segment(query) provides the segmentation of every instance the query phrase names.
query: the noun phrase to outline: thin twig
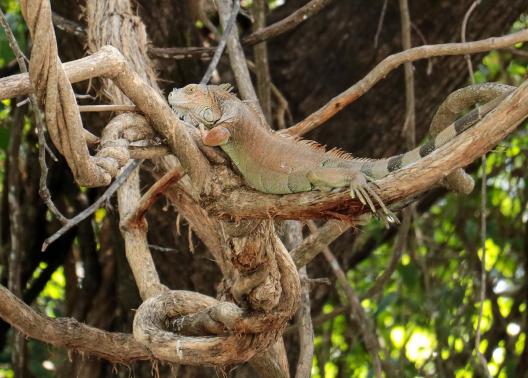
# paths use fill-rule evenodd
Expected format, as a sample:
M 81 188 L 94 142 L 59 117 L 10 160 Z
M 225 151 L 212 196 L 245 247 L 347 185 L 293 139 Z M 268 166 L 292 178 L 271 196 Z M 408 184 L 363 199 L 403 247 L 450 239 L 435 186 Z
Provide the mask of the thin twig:
M 380 36 L 382 30 L 385 17 L 388 0 L 384 0 L 380 14 L 376 31 L 374 39 L 374 48 L 378 47 L 379 40 L 379 36 Z
M 87 34 L 84 28 L 79 24 L 73 21 L 67 19 L 55 13 L 52 13 L 52 18 L 54 26 L 58 29 L 70 34 L 72 34 L 79 38 L 86 39 Z
M 6 34 L 8 41 L 9 45 L 13 52 L 20 69 L 23 72 L 27 72 L 26 60 L 25 56 L 20 48 L 12 31 L 10 27 L 6 17 L 2 10 L 0 8 L 0 24 L 4 30 Z
M 377 296 L 383 289 L 383 288 L 390 278 L 392 274 L 398 266 L 404 249 L 406 245 L 412 217 L 411 208 L 407 208 L 403 210 L 402 222 L 399 228 L 397 237 L 392 252 L 391 260 L 383 272 L 375 281 L 372 285 L 362 297 L 362 298 L 371 298 Z
M 469 18 L 478 5 L 481 3 L 481 0 L 475 0 L 471 5 L 465 14 L 463 20 L 461 30 L 461 39 L 462 43 L 466 43 L 466 31 Z M 474 72 L 473 68 L 469 54 L 465 54 L 464 56 L 470 76 L 471 81 L 474 83 Z
M 75 98 L 79 100 L 80 99 L 88 99 L 94 101 L 97 99 L 96 97 L 89 94 L 81 94 L 75 93 Z
M 411 26 L 412 28 L 416 33 L 420 39 L 422 45 L 428 45 L 427 40 L 422 32 L 418 27 L 418 26 L 411 22 Z M 428 76 L 432 74 L 433 70 L 433 66 L 434 64 L 433 59 L 428 59 L 426 72 Z
M 275 37 L 293 29 L 310 18 L 316 15 L 334 1 L 332 0 L 312 0 L 285 18 L 265 28 L 261 29 L 242 39 L 242 43 L 249 45 L 253 45 Z
M 512 47 L 508 48 L 502 49 L 514 55 L 520 56 L 518 57 L 528 58 L 528 51 L 522 50 L 518 48 Z
M 307 278 L 300 281 L 305 281 L 309 284 L 310 288 L 317 287 L 315 286 L 321 285 L 330 286 L 332 283 L 329 278 L 323 277 L 319 278 Z
M 50 244 L 59 238 L 65 233 L 96 211 L 104 202 L 108 200 L 125 181 L 132 172 L 141 164 L 142 160 L 131 160 L 123 169 L 121 173 L 107 189 L 94 203 L 74 217 L 68 220 L 67 223 L 50 237 L 45 240 L 42 246 L 42 251 L 45 251 Z
M 227 43 L 228 38 L 230 35 L 236 22 L 236 19 L 240 9 L 240 0 L 234 0 L 232 11 L 229 18 L 223 34 L 216 48 L 212 59 L 206 71 L 201 80 L 200 84 L 207 84 L 210 80 L 217 66 L 225 48 Z
M 30 98 L 28 97 L 24 99 L 23 100 L 16 103 L 16 107 L 20 107 L 30 102 Z
M 137 107 L 135 105 L 115 104 L 109 104 L 107 105 L 79 105 L 78 107 L 80 112 L 132 112 L 137 111 Z
M 4 190 L 7 190 L 9 220 L 10 242 L 10 251 L 8 259 L 8 287 L 16 296 L 21 297 L 21 264 L 23 257 L 23 248 L 21 244 L 23 239 L 23 233 L 22 216 L 20 203 L 21 178 L 19 165 L 20 157 L 20 149 L 23 132 L 23 114 L 22 109 L 15 108 L 13 119 L 13 127 L 10 136 L 8 148 L 7 184 Z
M 486 237 L 487 239 L 486 212 L 487 178 L 486 169 L 486 154 L 483 154 L 481 158 L 482 181 L 481 186 L 481 234 L 482 253 L 481 262 L 480 288 L 479 299 L 480 299 L 478 317 L 475 333 L 475 341 L 474 350 L 477 356 L 478 361 L 483 373 L 486 377 L 491 378 L 491 374 L 488 368 L 488 363 L 485 357 L 480 351 L 481 335 L 481 328 L 483 313 L 484 302 L 486 297 Z M 464 16 L 461 29 L 461 40 L 465 43 L 467 26 L 470 16 L 476 8 L 481 2 L 481 0 L 475 0 L 471 5 Z M 464 57 L 466 62 L 471 81 L 475 84 L 474 71 L 470 56 L 466 54 Z
M 245 54 L 241 45 L 236 25 L 228 36 L 227 41 L 227 48 L 229 55 L 230 66 L 237 84 L 237 88 L 242 99 L 251 102 L 256 111 L 263 117 L 255 90 L 253 86 L 247 65 Z M 239 0 L 235 0 L 232 6 L 233 0 L 218 0 L 218 8 L 221 24 L 226 29 L 232 7 L 236 6 Z
M 22 186 L 19 163 L 20 157 L 20 150 L 23 133 L 24 114 L 22 109 L 15 107 L 13 119 L 13 127 L 10 136 L 8 149 L 7 186 L 3 189 L 7 191 L 9 215 L 10 246 L 10 250 L 8 258 L 8 288 L 12 293 L 18 297 L 22 297 L 22 264 L 24 260 L 24 248 L 23 244 L 24 236 L 24 231 L 21 204 L 21 192 Z M 12 360 L 14 373 L 18 376 L 23 376 L 26 368 L 27 356 L 26 340 L 20 332 L 14 332 Z
M 49 209 L 57 218 L 63 224 L 67 222 L 68 220 L 56 207 L 51 199 L 51 195 L 47 186 L 47 182 L 48 168 L 46 164 L 46 153 L 47 145 L 45 135 L 45 126 L 44 117 L 40 109 L 36 96 L 32 93 L 30 93 L 29 98 L 34 113 L 38 131 L 39 151 L 39 161 L 41 172 L 39 184 L 39 194 Z M 20 48 L 3 12 L 0 9 L 0 22 L 7 36 L 9 44 L 15 55 L 21 72 L 27 73 L 28 69 L 25 61 L 25 57 Z M 56 160 L 53 154 L 51 156 Z
M 286 122 L 291 123 L 293 119 L 289 106 L 288 101 L 275 84 L 270 80 L 270 87 L 271 93 L 274 97 L 276 102 L 276 114 L 275 116 L 277 129 L 286 129 Z M 247 60 L 247 65 L 251 72 L 256 73 L 257 69 L 255 63 L 248 59 Z
M 174 248 L 168 247 L 164 247 L 156 245 L 150 244 L 147 246 L 152 250 L 156 250 L 162 252 L 180 252 L 179 250 Z

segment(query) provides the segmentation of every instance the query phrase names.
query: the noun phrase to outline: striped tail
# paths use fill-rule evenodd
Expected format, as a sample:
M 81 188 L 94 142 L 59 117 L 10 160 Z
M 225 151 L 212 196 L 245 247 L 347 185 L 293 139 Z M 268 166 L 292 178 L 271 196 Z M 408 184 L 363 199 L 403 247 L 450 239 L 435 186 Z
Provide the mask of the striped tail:
M 509 93 L 506 93 L 470 112 L 455 121 L 444 129 L 432 140 L 408 152 L 385 159 L 377 160 L 368 160 L 363 163 L 360 169 L 362 173 L 372 178 L 377 179 L 385 177 L 390 173 L 411 164 L 428 155 L 437 149 L 465 131 L 475 124 L 484 116 L 496 107 Z

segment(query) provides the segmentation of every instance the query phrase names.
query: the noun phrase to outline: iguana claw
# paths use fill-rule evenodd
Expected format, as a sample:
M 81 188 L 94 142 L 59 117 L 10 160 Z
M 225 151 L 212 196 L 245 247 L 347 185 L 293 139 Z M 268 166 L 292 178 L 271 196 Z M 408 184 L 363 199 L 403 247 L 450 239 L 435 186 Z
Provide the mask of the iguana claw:
M 365 185 L 350 185 L 350 196 L 353 200 L 357 198 L 363 205 L 368 205 L 370 209 L 377 217 L 383 221 L 387 228 L 391 223 L 399 223 L 398 219 L 395 214 L 388 209 L 374 188 L 370 184 L 380 188 L 374 181 L 374 180 L 366 176 L 366 178 L 369 183 Z M 377 209 L 374 203 L 375 203 L 380 207 Z

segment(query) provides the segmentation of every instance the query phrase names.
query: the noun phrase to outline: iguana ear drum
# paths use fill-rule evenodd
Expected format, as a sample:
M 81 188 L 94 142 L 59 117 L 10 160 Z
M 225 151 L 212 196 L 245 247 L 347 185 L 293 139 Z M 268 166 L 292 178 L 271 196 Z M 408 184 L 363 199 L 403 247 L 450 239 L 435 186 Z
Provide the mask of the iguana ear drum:
M 209 108 L 205 108 L 202 113 L 202 117 L 206 122 L 211 123 L 215 121 L 214 118 L 212 110 Z

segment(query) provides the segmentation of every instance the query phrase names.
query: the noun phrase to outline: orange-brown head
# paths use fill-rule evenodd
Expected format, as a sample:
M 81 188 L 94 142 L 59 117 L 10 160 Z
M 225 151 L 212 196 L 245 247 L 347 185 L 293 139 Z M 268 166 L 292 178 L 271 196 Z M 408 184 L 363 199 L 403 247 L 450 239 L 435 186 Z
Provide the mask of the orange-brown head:
M 175 112 L 181 119 L 196 126 L 202 124 L 208 128 L 212 128 L 217 121 L 222 117 L 222 110 L 221 105 L 222 101 L 233 95 L 230 92 L 230 86 L 224 84 L 220 85 L 190 84 L 182 88 L 176 88 L 168 95 L 168 101 Z

